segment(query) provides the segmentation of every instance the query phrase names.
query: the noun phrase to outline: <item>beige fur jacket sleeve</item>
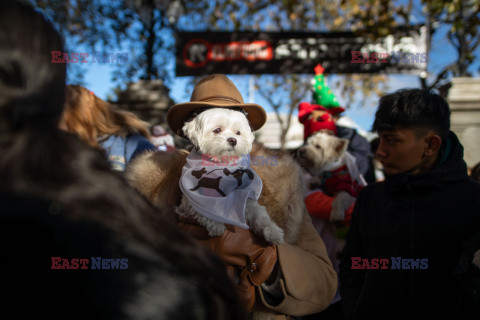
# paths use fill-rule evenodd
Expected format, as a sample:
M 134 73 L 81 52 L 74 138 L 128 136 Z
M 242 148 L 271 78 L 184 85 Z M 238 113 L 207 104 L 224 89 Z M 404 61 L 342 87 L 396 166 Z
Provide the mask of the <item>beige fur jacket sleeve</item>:
M 329 306 L 335 294 L 337 286 L 337 279 L 336 274 L 327 255 L 326 249 L 320 237 L 313 227 L 304 205 L 304 184 L 301 172 L 299 167 L 289 154 L 271 151 L 258 144 L 254 144 L 251 156 L 270 160 L 252 167 L 262 179 L 263 189 L 259 201 L 261 205 L 265 206 L 273 221 L 277 223 L 285 232 L 285 244 L 278 245 L 278 257 L 281 276 L 279 283 L 283 297 L 273 305 L 262 290 L 258 290 L 263 306 L 259 307 L 266 312 L 297 316 L 319 312 Z M 127 166 L 126 176 L 130 184 L 138 190 L 166 213 L 174 214 L 174 208 L 180 203 L 181 193 L 179 186 L 179 180 L 188 151 L 180 150 L 173 153 L 153 152 L 148 152 L 139 156 Z

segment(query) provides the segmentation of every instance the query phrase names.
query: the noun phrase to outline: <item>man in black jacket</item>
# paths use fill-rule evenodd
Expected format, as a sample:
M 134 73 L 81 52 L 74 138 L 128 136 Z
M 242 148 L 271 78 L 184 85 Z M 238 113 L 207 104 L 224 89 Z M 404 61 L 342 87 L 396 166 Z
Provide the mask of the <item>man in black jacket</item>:
M 408 89 L 384 96 L 380 101 L 373 127 L 379 134 L 380 142 L 376 155 L 385 168 L 386 178 L 384 182 L 372 184 L 363 189 L 356 202 L 340 268 L 340 288 L 345 315 L 351 319 L 385 319 L 426 316 L 432 319 L 454 318 L 452 308 L 456 301 L 455 280 L 453 273 L 461 253 L 461 247 L 475 232 L 480 230 L 480 184 L 468 179 L 467 168 L 463 158 L 463 148 L 454 133 L 450 131 L 450 112 L 448 104 L 443 98 L 426 90 Z

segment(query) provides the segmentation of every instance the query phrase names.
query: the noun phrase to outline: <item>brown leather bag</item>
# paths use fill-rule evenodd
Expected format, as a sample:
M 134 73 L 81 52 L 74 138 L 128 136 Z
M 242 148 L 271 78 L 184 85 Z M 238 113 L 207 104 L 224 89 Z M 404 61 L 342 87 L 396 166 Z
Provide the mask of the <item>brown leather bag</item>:
M 218 237 L 209 237 L 205 228 L 192 221 L 182 220 L 179 225 L 187 230 L 203 245 L 220 257 L 225 265 L 227 273 L 237 288 L 240 297 L 244 302 L 248 311 L 251 311 L 255 302 L 255 287 L 259 286 L 269 278 L 277 261 L 277 253 L 276 246 L 268 244 L 265 240 L 261 239 L 256 236 L 248 229 L 247 230 L 231 225 L 227 225 L 224 234 Z

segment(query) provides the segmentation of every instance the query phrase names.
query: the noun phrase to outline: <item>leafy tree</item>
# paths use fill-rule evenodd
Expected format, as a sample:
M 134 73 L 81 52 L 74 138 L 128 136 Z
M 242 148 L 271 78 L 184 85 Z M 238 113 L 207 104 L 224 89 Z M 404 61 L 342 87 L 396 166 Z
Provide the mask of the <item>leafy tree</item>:
M 136 78 L 170 80 L 173 75 L 172 64 L 168 61 L 174 61 L 173 48 L 174 41 L 173 33 L 179 18 L 183 11 L 183 3 L 179 0 L 124 0 L 118 1 L 96 0 L 23 0 L 43 12 L 54 24 L 67 41 L 67 51 L 75 51 L 79 45 L 85 46 L 92 52 L 106 52 L 110 50 L 128 47 L 129 51 L 128 64 L 118 64 L 118 70 L 114 73 L 113 80 L 118 83 L 123 83 Z M 69 73 L 75 72 L 75 80 L 81 80 L 81 64 L 69 65 Z M 134 54 L 140 49 L 141 54 Z M 102 50 L 97 50 L 98 46 Z
M 296 106 L 308 96 L 310 91 L 310 76 L 301 75 L 297 75 L 279 75 L 277 76 L 267 75 L 256 79 L 256 87 L 257 91 L 269 104 L 274 109 L 281 131 L 279 137 L 280 139 L 281 149 L 285 149 L 286 140 L 286 136 L 290 127 L 292 117 Z M 285 121 L 281 116 L 281 114 L 286 108 L 287 117 Z
M 112 1 L 67 0 L 20 0 L 23 2 L 30 4 L 45 15 L 54 25 L 66 41 L 65 46 L 66 52 L 78 52 L 78 44 L 83 44 L 91 51 L 95 51 L 95 45 L 101 46 L 103 50 L 108 50 L 118 46 L 119 34 L 115 32 L 118 25 L 112 21 L 105 21 L 105 17 L 107 13 L 113 11 L 115 7 Z M 83 83 L 83 63 L 67 64 L 68 72 L 68 80 Z
M 128 42 L 131 47 L 133 45 L 141 48 L 142 53 L 137 57 L 130 59 L 129 63 L 124 68 L 120 68 L 114 75 L 115 80 L 120 79 L 124 81 L 128 81 L 137 77 L 148 80 L 157 79 L 170 80 L 173 71 L 168 69 L 169 61 L 173 61 L 174 40 L 173 33 L 176 27 L 177 21 L 183 10 L 180 1 L 156 0 L 122 0 L 119 7 L 126 33 Z M 118 12 L 111 12 L 107 17 L 113 20 L 117 18 Z
M 422 11 L 424 15 L 426 25 L 428 30 L 427 51 L 431 54 L 431 44 L 434 37 L 438 32 L 441 25 L 448 25 L 449 29 L 447 33 L 447 37 L 450 43 L 457 52 L 457 58 L 454 62 L 447 65 L 440 71 L 435 74 L 432 81 L 428 84 L 426 78 L 421 79 L 422 88 L 437 89 L 445 96 L 450 86 L 449 78 L 453 76 L 470 76 L 473 74 L 467 69 L 473 64 L 480 45 L 480 1 L 476 0 L 452 0 L 447 2 L 439 0 L 422 0 Z

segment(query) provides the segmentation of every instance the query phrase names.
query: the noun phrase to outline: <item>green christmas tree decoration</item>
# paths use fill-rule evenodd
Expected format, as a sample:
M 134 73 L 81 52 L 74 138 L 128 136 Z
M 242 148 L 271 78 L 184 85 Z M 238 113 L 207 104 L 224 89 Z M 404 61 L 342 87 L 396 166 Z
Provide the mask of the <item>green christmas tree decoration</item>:
M 314 69 L 316 76 L 312 79 L 313 91 L 313 100 L 314 104 L 320 105 L 327 109 L 331 114 L 337 114 L 343 112 L 345 109 L 341 107 L 337 99 L 329 87 L 325 83 L 324 73 L 324 69 L 319 63 Z

